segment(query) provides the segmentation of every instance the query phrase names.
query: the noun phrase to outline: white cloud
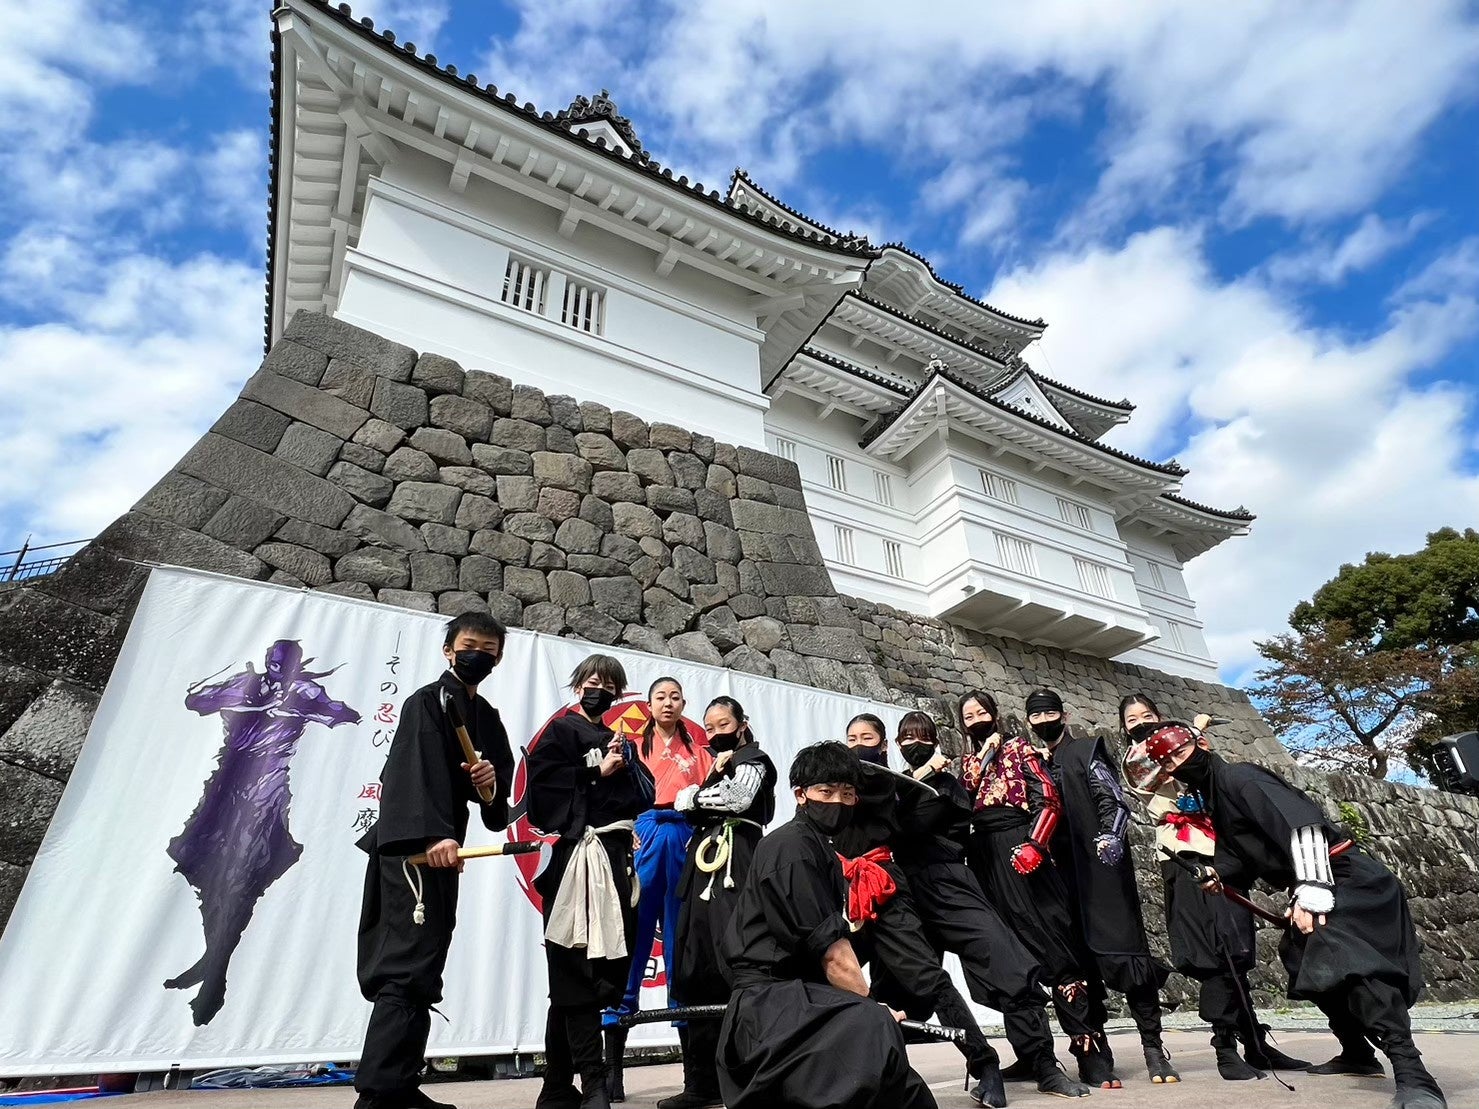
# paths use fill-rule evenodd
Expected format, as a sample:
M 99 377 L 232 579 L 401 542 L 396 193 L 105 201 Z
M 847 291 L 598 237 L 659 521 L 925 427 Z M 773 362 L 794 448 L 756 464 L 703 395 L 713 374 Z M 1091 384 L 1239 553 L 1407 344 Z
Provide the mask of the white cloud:
M 800 171 L 815 140 L 795 149 L 795 133 L 895 148 L 901 160 L 928 153 L 938 165 L 992 159 L 1034 119 L 1074 112 L 1095 92 L 1107 98 L 1107 135 L 1091 154 L 1104 168 L 1095 195 L 1069 232 L 1078 242 L 1209 177 L 1225 198 L 1223 217 L 1236 223 L 1264 214 L 1302 222 L 1360 211 L 1406 166 L 1419 137 L 1447 105 L 1475 91 L 1479 35 L 1470 10 L 1457 0 L 1412 5 L 1394 0 L 1330 0 L 1293 6 L 1270 0 L 1232 4 L 1084 4 L 1076 0 L 1047 0 L 1034 4 L 948 0 L 926 8 L 869 0 L 827 0 L 781 6 L 761 0 L 700 0 L 672 4 L 643 21 L 627 2 L 598 10 L 570 0 L 522 0 L 518 34 L 490 48 L 492 79 L 553 110 L 594 80 L 607 83 L 639 118 L 651 117 L 671 155 L 708 175 L 733 161 L 776 172 L 775 184 Z M 995 218 L 976 222 L 979 238 Z
M 254 247 L 263 241 L 267 201 L 267 155 L 265 134 L 257 130 L 240 129 L 215 136 L 213 147 L 196 161 L 206 199 L 210 206 L 208 217 L 216 224 L 241 228 Z
M 1369 269 L 1412 240 L 1421 229 L 1432 222 L 1432 213 L 1421 212 L 1404 219 L 1385 220 L 1374 213 L 1368 213 L 1354 229 L 1337 242 L 1322 241 L 1298 251 L 1273 257 L 1265 268 L 1268 278 L 1276 283 L 1292 285 L 1309 282 L 1332 286 L 1342 284 L 1350 275 Z
M 258 268 L 205 256 L 174 265 L 144 255 L 128 255 L 110 264 L 67 268 L 66 278 L 49 291 L 47 322 L 31 326 L 0 326 L 0 440 L 7 444 L 7 464 L 0 472 L 0 515 L 9 532 L 32 531 L 39 541 L 90 538 L 115 518 L 176 462 L 235 396 L 260 355 L 261 278 Z
M 1443 286 L 1437 299 L 1411 299 L 1398 306 L 1375 339 L 1355 343 L 1312 326 L 1279 294 L 1251 280 L 1223 283 L 1211 272 L 1196 234 L 1163 227 L 1131 238 L 1122 248 L 1059 254 L 1001 277 L 987 297 L 1007 311 L 1041 312 L 1051 323 L 1031 358 L 1044 358 L 1054 376 L 1107 396 L 1129 395 L 1139 406 L 1131 423 L 1110 436 L 1118 446 L 1159 457 L 1174 453 L 1192 470 L 1184 489 L 1193 499 L 1225 508 L 1245 504 L 1259 515 L 1250 537 L 1227 542 L 1188 565 L 1188 580 L 1226 676 L 1242 678 L 1257 659 L 1251 643 L 1281 630 L 1291 608 L 1347 561 L 1359 561 L 1369 549 L 1416 550 L 1427 531 L 1446 524 L 1461 526 L 1479 515 L 1479 481 L 1467 456 L 1472 394 L 1454 385 L 1421 385 L 1420 374 L 1479 329 L 1478 280 Z

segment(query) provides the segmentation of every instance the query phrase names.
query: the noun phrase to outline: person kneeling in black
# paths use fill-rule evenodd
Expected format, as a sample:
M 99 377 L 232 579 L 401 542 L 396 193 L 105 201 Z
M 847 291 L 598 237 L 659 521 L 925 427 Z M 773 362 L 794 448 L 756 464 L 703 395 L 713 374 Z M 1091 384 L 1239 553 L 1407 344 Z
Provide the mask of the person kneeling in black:
M 843 745 L 824 741 L 801 750 L 791 766 L 790 779 L 797 805 L 795 817 L 760 841 L 725 936 L 723 950 L 733 989 L 720 1033 L 719 1078 L 727 1109 L 930 1109 L 937 1104 L 926 1083 L 910 1067 L 897 1013 L 867 998 L 868 988 L 849 939 L 850 927 L 844 908 L 848 889 L 830 837 L 846 825 L 856 798 L 858 763 Z
M 382 771 L 379 819 L 357 844 L 369 854 L 358 940 L 358 976 L 363 996 L 374 1004 L 355 1077 L 356 1109 L 451 1109 L 430 1099 L 418 1088 L 430 1029 L 430 1010 L 441 999 L 442 977 L 455 923 L 461 865 L 457 853 L 466 838 L 469 804 L 478 804 L 484 826 L 498 832 L 509 825 L 508 793 L 513 779 L 513 758 L 499 712 L 477 694 L 477 687 L 502 657 L 506 633 L 502 624 L 486 613 L 466 613 L 447 624 L 443 653 L 449 667 L 437 681 L 419 689 L 406 700 Z M 448 705 L 465 722 L 475 747 L 484 757 L 468 765 L 450 719 Z M 406 858 L 426 852 L 426 868 L 407 868 Z M 480 803 L 480 788 L 490 789 L 491 801 Z

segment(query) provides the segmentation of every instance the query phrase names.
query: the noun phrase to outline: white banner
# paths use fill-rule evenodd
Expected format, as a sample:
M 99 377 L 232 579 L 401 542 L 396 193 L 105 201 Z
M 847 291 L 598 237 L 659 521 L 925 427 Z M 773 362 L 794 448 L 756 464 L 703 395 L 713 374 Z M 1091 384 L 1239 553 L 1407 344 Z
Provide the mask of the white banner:
M 82 752 L 0 944 L 0 1075 L 64 1074 L 356 1059 L 369 1012 L 355 977 L 356 931 L 366 862 L 354 842 L 377 811 L 377 782 L 400 705 L 413 690 L 438 678 L 445 618 L 304 591 L 179 570 L 152 573 Z M 793 808 L 784 778 L 795 750 L 818 739 L 841 739 L 851 715 L 872 710 L 894 728 L 902 709 L 718 668 L 513 630 L 502 663 L 480 690 L 501 711 L 516 753 L 567 700 L 565 684 L 573 667 L 594 649 L 621 657 L 635 692 L 666 673 L 681 680 L 694 721 L 713 696 L 738 698 L 781 775 L 776 822 L 789 819 Z M 527 857 L 472 861 L 465 872 L 442 1006 L 451 1023 L 434 1020 L 431 1048 L 437 1056 L 526 1052 L 541 1049 L 546 999 L 540 918 L 525 888 Z M 219 1011 L 190 973 L 207 950 L 207 930 L 215 959 L 231 952 Z M 288 643 L 302 647 L 301 675 L 272 692 L 258 678 L 273 656 L 293 662 Z M 632 1044 L 676 1042 L 670 1026 L 638 1028 Z M 512 837 L 487 833 L 473 820 L 472 843 Z M 647 988 L 643 1007 L 663 1005 L 663 989 Z

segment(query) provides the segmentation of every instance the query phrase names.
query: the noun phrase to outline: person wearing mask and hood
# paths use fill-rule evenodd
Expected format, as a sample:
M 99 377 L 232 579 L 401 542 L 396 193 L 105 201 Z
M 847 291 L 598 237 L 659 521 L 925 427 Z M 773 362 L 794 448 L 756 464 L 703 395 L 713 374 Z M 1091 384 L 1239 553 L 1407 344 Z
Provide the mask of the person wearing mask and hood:
M 1033 746 L 1022 738 L 1005 735 L 996 700 L 983 690 L 966 693 L 959 706 L 960 725 L 968 740 L 960 777 L 972 804 L 970 864 L 985 895 L 1041 966 L 1043 984 L 1051 988 L 1054 1007 L 1085 1082 L 1098 1087 L 1114 1076 L 1095 1047 L 1103 1038 L 1103 1021 L 1093 1010 L 1081 944 L 1077 941 L 1068 890 L 1048 851 L 1061 815 L 1062 804 L 1054 780 Z M 1040 1060 L 1021 1057 L 1002 1073 L 1006 1081 L 1039 1081 Z
M 693 829 L 677 888 L 680 904 L 674 940 L 676 955 L 669 973 L 669 992 L 687 1004 L 720 1004 L 729 1001 L 730 991 L 719 949 L 763 831 L 774 817 L 777 771 L 755 739 L 743 707 L 736 699 L 722 695 L 709 703 L 703 719 L 712 763 L 702 784 L 686 786 L 675 798 L 674 809 L 685 815 Z M 719 1025 L 714 1021 L 695 1021 L 678 1027 L 683 1054 L 684 1090 L 657 1103 L 659 1109 L 705 1109 L 721 1105 L 717 1068 Z
M 666 675 L 651 683 L 647 696 L 648 718 L 637 746 L 637 755 L 655 778 L 654 804 L 637 818 L 635 864 L 639 888 L 638 917 L 630 971 L 621 1004 L 603 1013 L 609 1096 L 612 1101 L 625 1101 L 622 1061 L 629 1030 L 618 1025 L 620 1017 L 640 1009 L 640 991 L 661 919 L 669 1007 L 684 1003 L 674 984 L 678 948 L 675 940 L 681 903 L 679 887 L 692 829 L 687 819 L 674 805 L 682 790 L 703 783 L 713 762 L 708 750 L 692 742 L 682 717 L 686 703 L 680 681 Z
M 932 1109 L 937 1104 L 926 1083 L 910 1066 L 897 1012 L 868 998 L 868 987 L 851 942 L 852 929 L 845 909 L 849 892 L 832 839 L 849 825 L 861 763 L 841 743 L 821 742 L 802 749 L 793 761 L 789 776 L 797 808 L 794 817 L 760 840 L 726 930 L 721 955 L 733 987 L 720 1031 L 719 1074 L 722 1103 L 730 1109 L 815 1109 L 819 1106 L 875 1109 Z
M 1218 894 L 1223 886 L 1246 890 L 1256 879 L 1289 891 L 1288 926 L 1279 953 L 1289 976 L 1288 997 L 1312 1001 L 1324 1014 L 1342 1049 L 1331 1061 L 1309 1069 L 1309 1073 L 1378 1076 L 1383 1072 L 1372 1045 L 1379 1047 L 1391 1061 L 1396 1090 L 1391 1109 L 1446 1109 L 1446 1100 L 1412 1039 L 1409 1011 L 1423 989 L 1419 944 L 1403 887 L 1391 872 L 1344 835 L 1309 796 L 1264 767 L 1225 760 L 1213 752 L 1207 739 L 1182 723 L 1163 721 L 1140 738 L 1148 757 L 1199 798 L 1203 809 L 1211 814 L 1216 839 L 1215 862 L 1205 887 Z
M 948 813 L 932 789 L 907 776 L 894 773 L 887 768 L 883 721 L 869 713 L 854 717 L 847 728 L 848 745 L 860 762 L 856 802 L 848 826 L 833 838 L 848 884 L 848 914 L 856 930 L 855 943 L 860 961 L 869 964 L 876 976 L 895 985 L 900 995 L 911 1000 L 907 1007 L 923 1018 L 934 1012 L 944 1024 L 965 1029 L 966 1039 L 957 1045 L 966 1059 L 970 1097 L 980 1105 L 1006 1105 L 998 1057 L 928 941 L 907 878 L 894 852 L 918 845 Z
M 1215 832 L 1210 815 L 1202 810 L 1197 794 L 1163 773 L 1158 765 L 1146 758 L 1140 738 L 1153 732 L 1163 719 L 1154 701 L 1142 693 L 1124 696 L 1118 708 L 1127 746 L 1124 763 L 1129 791 L 1143 800 L 1154 826 L 1164 886 L 1165 919 L 1173 968 L 1199 983 L 1199 1016 L 1210 1025 L 1219 1074 L 1227 1081 L 1253 1080 L 1264 1077 L 1261 1069 L 1294 1070 L 1309 1067 L 1309 1061 L 1288 1057 L 1267 1041 L 1269 1026 L 1258 1023 L 1252 1008 L 1252 988 L 1247 978 L 1257 959 L 1254 919 L 1250 910 L 1225 898 L 1209 896 L 1201 890 L 1193 874 L 1172 858 L 1197 866 L 1213 866 Z M 1199 733 L 1211 718 L 1201 716 L 1195 726 Z M 1241 1038 L 1246 1059 L 1237 1053 Z
M 538 830 L 559 835 L 547 865 L 532 883 L 542 899 L 550 1002 L 545 1041 L 547 1067 L 537 1109 L 605 1109 L 609 1104 L 601 1037 L 601 1009 L 619 1003 L 628 978 L 636 920 L 633 844 L 634 819 L 654 802 L 654 781 L 632 742 L 614 734 L 602 719 L 627 686 L 624 669 L 615 657 L 597 654 L 584 659 L 571 674 L 570 687 L 578 703 L 553 718 L 531 745 L 526 760 L 528 818 Z
M 1051 844 L 1052 853 L 1071 890 L 1076 935 L 1087 952 L 1082 961 L 1088 976 L 1096 1021 L 1102 1026 L 1107 987 L 1123 993 L 1139 1033 L 1148 1074 L 1155 1085 L 1181 1081 L 1163 1042 L 1159 991 L 1170 974 L 1170 967 L 1151 954 L 1141 912 L 1141 900 L 1126 839 L 1131 815 L 1115 767 L 1099 738 L 1074 738 L 1068 728 L 1068 716 L 1060 696 L 1054 690 L 1040 689 L 1028 695 L 1025 707 L 1028 725 L 1046 757 L 1063 800 L 1063 816 Z M 1102 1033 L 1096 1040 L 1093 1053 L 1080 1056 L 1081 1075 L 1100 1077 L 1099 1085 L 1116 1085 L 1111 1048 Z
M 928 942 L 938 963 L 948 951 L 959 958 L 972 1000 L 1002 1012 L 1006 1035 L 1016 1054 L 1031 1067 L 1042 1091 L 1064 1097 L 1088 1096 L 1089 1088 L 1069 1078 L 1057 1061 L 1037 962 L 984 896 L 966 860 L 971 812 L 970 798 L 941 750 L 935 721 L 923 712 L 909 712 L 900 720 L 895 743 L 911 777 L 933 790 L 933 795 L 906 813 L 899 833 L 892 841 L 896 858 L 905 875 Z M 905 993 L 886 974 L 874 974 L 874 995 L 899 1007 L 909 1007 Z M 866 714 L 849 725 L 850 737 L 859 722 L 868 722 L 882 733 L 882 722 Z M 995 1104 L 981 1096 L 982 1104 Z

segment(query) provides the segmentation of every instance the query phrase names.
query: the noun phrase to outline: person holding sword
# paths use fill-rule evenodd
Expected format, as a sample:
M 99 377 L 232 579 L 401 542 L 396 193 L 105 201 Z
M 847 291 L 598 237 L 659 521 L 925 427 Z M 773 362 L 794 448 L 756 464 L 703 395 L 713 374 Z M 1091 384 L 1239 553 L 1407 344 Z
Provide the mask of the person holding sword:
M 1423 989 L 1418 940 L 1403 887 L 1388 869 L 1346 838 L 1307 794 L 1260 765 L 1226 761 L 1212 751 L 1206 737 L 1183 724 L 1164 721 L 1136 736 L 1149 758 L 1195 794 L 1211 817 L 1216 839 L 1214 862 L 1203 887 L 1219 894 L 1223 885 L 1244 889 L 1257 879 L 1291 892 L 1280 955 L 1289 975 L 1288 996 L 1312 1001 L 1325 1015 L 1342 1049 L 1334 1059 L 1309 1071 L 1318 1074 L 1380 1075 L 1373 1044 L 1391 1061 L 1396 1090 L 1391 1109 L 1447 1109 L 1443 1094 L 1413 1041 L 1408 1011 Z

